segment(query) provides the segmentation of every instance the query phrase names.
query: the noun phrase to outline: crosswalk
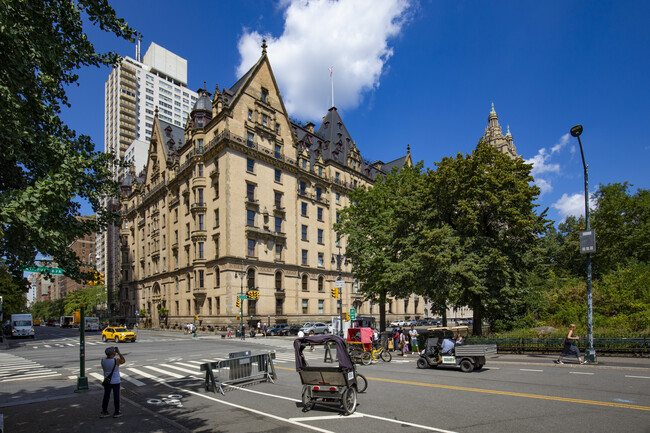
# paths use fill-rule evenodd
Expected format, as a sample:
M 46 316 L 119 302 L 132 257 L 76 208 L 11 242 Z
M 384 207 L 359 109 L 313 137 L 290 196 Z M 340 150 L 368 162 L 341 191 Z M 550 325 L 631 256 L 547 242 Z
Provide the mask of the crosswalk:
M 47 369 L 42 365 L 30 360 L 14 355 L 4 353 L 0 353 L 0 383 L 7 382 L 21 381 L 33 379 L 39 379 L 60 376 L 62 375 L 51 369 Z
M 207 362 L 213 362 L 226 359 L 228 358 L 222 356 L 195 360 L 176 360 L 164 363 L 148 364 L 137 364 L 132 366 L 128 363 L 120 367 L 120 375 L 122 382 L 139 387 L 147 385 L 148 381 L 160 382 L 172 380 L 203 380 L 205 373 L 200 371 L 200 365 Z M 294 363 L 295 359 L 294 353 L 276 353 L 275 364 Z M 87 375 L 101 382 L 104 378 L 103 373 L 100 367 L 96 366 Z M 307 360 L 314 359 L 322 359 L 322 355 L 316 354 L 307 354 Z
M 63 339 L 38 341 L 26 344 L 25 345 L 35 350 L 42 349 L 77 347 L 80 345 L 79 339 L 67 338 Z M 167 338 L 157 338 L 147 338 L 136 340 L 141 343 L 154 342 L 170 342 L 187 340 L 184 338 L 175 338 L 171 337 Z M 90 346 L 101 345 L 105 345 L 106 343 L 94 340 L 86 340 L 84 345 Z

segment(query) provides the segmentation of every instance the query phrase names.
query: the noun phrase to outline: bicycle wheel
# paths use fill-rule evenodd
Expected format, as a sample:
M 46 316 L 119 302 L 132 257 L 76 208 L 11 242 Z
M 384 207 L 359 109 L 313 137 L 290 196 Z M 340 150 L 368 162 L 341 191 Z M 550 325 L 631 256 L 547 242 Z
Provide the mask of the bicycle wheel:
M 356 373 L 357 383 L 357 389 L 359 393 L 364 393 L 367 388 L 368 384 L 367 380 L 365 376 L 359 373 Z
M 361 360 L 364 366 L 365 365 L 369 365 L 372 361 L 372 356 L 370 352 L 363 352 L 361 356 Z
M 310 410 L 314 407 L 314 403 L 312 402 L 308 388 L 305 386 L 303 386 L 302 399 L 303 407 L 303 411 L 306 411 L 305 412 Z
M 392 359 L 392 355 L 387 350 L 383 350 L 381 353 L 380 358 L 381 356 L 382 361 L 386 362 L 390 362 Z
M 349 415 L 355 412 L 357 400 L 356 390 L 352 387 L 345 390 L 342 396 L 342 404 L 346 414 Z

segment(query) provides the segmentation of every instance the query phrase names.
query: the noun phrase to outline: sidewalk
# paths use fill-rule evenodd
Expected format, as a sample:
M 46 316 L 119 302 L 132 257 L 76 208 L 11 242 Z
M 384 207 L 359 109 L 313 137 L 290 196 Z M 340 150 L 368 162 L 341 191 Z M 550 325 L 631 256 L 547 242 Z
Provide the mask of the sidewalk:
M 4 414 L 4 431 L 15 433 L 23 432 L 30 433 L 72 432 L 76 433 L 128 431 L 130 433 L 150 433 L 185 432 L 190 431 L 180 425 L 134 402 L 126 396 L 126 392 L 121 392 L 121 407 L 122 417 L 116 419 L 111 417 L 100 419 L 101 403 L 103 391 L 98 385 L 90 385 L 91 390 L 83 393 L 74 393 L 76 385 L 70 385 L 53 390 L 41 392 L 34 398 L 11 402 L 4 401 L 0 402 L 0 414 Z M 112 398 L 108 409 L 112 413 Z

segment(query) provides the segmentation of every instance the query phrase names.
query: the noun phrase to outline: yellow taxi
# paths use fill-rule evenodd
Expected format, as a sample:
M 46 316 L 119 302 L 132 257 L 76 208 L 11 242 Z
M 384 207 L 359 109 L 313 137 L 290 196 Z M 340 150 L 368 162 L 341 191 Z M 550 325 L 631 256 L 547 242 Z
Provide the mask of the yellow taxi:
M 116 343 L 129 341 L 134 342 L 136 341 L 136 334 L 124 327 L 111 327 L 109 326 L 102 331 L 101 339 L 105 342 L 111 340 L 115 341 Z

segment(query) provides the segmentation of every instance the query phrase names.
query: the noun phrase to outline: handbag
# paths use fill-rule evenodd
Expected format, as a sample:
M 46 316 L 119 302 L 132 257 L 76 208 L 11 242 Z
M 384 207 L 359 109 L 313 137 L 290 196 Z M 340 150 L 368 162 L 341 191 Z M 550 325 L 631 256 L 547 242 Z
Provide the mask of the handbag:
M 114 366 L 109 375 L 110 376 L 105 377 L 102 383 L 102 385 L 105 389 L 109 387 L 110 386 L 113 373 L 117 364 L 117 360 L 115 360 L 115 362 Z

